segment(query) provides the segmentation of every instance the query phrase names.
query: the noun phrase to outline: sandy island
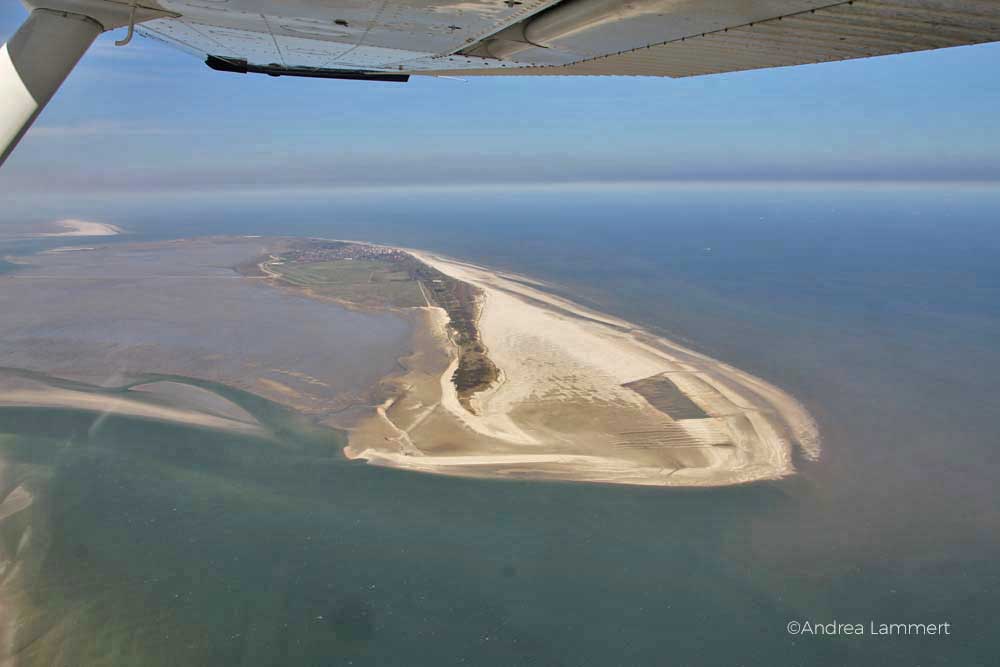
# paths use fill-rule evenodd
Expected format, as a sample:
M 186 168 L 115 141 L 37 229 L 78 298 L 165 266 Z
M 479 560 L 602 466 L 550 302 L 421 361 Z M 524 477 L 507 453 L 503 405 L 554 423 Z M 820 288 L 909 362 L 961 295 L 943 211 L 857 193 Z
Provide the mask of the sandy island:
M 425 472 L 486 477 L 511 477 L 668 486 L 717 486 L 784 477 L 794 472 L 794 449 L 810 460 L 819 457 L 820 446 L 816 425 L 804 408 L 792 397 L 765 381 L 651 333 L 629 322 L 590 310 L 544 291 L 542 283 L 422 252 L 407 251 L 422 262 L 480 290 L 481 308 L 478 324 L 482 340 L 499 372 L 499 379 L 462 406 L 452 377 L 458 364 L 457 345 L 449 338 L 448 316 L 443 308 L 423 307 L 411 357 L 402 360 L 408 371 L 394 381 L 395 392 L 376 410 L 377 415 L 354 428 L 346 455 L 372 463 Z
M 348 457 L 407 470 L 462 476 L 539 479 L 664 486 L 717 486 L 780 478 L 794 473 L 797 460 L 818 458 L 821 446 L 814 421 L 795 399 L 770 383 L 622 320 L 558 297 L 538 281 L 423 252 L 355 242 L 314 239 L 276 239 L 265 244 L 219 240 L 122 247 L 102 259 L 100 266 L 138 250 L 162 247 L 174 263 L 177 253 L 190 252 L 217 267 L 216 252 L 234 257 L 243 280 L 207 273 L 235 297 L 246 293 L 254 313 L 264 319 L 282 311 L 296 326 L 269 330 L 254 319 L 240 331 L 243 354 L 230 358 L 228 341 L 206 336 L 222 348 L 172 351 L 173 338 L 157 346 L 157 328 L 145 331 L 139 346 L 128 340 L 131 357 L 113 357 L 121 369 L 202 377 L 248 390 L 297 410 L 319 423 L 349 430 Z M 0 406 L 64 407 L 180 423 L 250 435 L 263 435 L 264 429 L 250 414 L 210 392 L 183 383 L 149 383 L 116 393 L 75 390 L 15 374 L 0 374 Z M 376 389 L 336 384 L 350 366 L 340 363 L 329 332 L 345 325 L 318 302 L 333 302 L 365 310 L 386 311 L 411 321 L 409 352 L 398 361 L 402 369 L 380 380 L 372 373 Z M 29 337 L 22 353 L 44 365 L 54 359 L 84 378 L 104 369 L 81 362 L 104 364 L 108 349 Z M 212 290 L 180 290 L 168 303 L 214 309 L 214 301 L 197 301 Z M 64 265 L 85 275 L 92 265 L 63 253 L 50 256 L 51 272 Z M 283 311 L 285 301 L 256 292 L 263 286 L 299 296 L 295 311 Z M 135 306 L 121 312 L 117 298 L 98 324 L 135 315 Z M 91 306 L 81 311 L 81 327 L 103 304 L 96 286 Z M 258 333 L 264 341 L 278 334 L 284 344 L 250 347 Z M 183 331 L 198 331 L 201 319 L 186 321 Z M 228 331 L 232 314 L 222 313 Z M 140 266 L 117 259 L 119 267 Z
M 111 224 L 80 220 L 76 219 L 65 219 L 52 223 L 65 231 L 43 233 L 37 234 L 37 236 L 48 237 L 89 237 L 112 236 L 122 234 L 123 230 L 119 227 Z

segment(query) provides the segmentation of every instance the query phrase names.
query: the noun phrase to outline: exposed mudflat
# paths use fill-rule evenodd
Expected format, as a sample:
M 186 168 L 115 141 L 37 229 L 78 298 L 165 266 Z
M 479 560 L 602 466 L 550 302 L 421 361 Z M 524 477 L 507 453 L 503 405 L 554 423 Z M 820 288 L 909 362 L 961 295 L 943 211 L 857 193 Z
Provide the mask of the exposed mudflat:
M 225 237 L 146 243 L 119 243 L 82 252 L 41 253 L 16 259 L 25 263 L 16 271 L 0 275 L 0 311 L 9 314 L 0 320 L 0 367 L 18 368 L 103 386 L 119 386 L 147 373 L 173 374 L 218 382 L 261 395 L 320 418 L 353 406 L 371 404 L 370 393 L 381 378 L 397 368 L 396 358 L 406 353 L 410 324 L 397 313 L 353 311 L 301 294 L 273 289 L 264 279 L 240 275 L 233 268 L 283 244 L 281 239 L 254 239 Z M 184 409 L 193 408 L 233 420 L 232 412 L 220 408 L 217 400 L 190 387 L 172 389 L 161 384 L 147 398 Z

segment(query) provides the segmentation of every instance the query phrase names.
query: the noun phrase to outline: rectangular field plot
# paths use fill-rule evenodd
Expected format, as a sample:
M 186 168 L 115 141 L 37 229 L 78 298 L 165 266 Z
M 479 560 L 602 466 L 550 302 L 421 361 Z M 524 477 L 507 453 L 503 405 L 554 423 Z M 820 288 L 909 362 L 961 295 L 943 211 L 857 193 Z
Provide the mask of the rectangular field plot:
M 709 416 L 683 392 L 667 376 L 657 375 L 622 385 L 642 395 L 652 406 L 676 420 L 689 419 L 701 419 Z
M 337 259 L 338 260 L 302 263 L 289 263 L 274 267 L 280 271 L 282 279 L 287 283 L 309 289 L 319 295 L 332 297 L 360 305 L 374 306 L 419 307 L 427 305 L 417 281 L 413 280 L 407 271 L 401 271 L 395 263 L 363 259 Z

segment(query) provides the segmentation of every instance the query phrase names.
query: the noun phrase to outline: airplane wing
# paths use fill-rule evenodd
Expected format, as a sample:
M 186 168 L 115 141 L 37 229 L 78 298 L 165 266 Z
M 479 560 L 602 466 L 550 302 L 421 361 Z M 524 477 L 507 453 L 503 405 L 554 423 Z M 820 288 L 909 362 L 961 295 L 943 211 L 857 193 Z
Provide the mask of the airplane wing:
M 393 72 L 398 74 L 525 75 L 630 75 L 679 77 L 866 57 L 1000 40 L 1000 3 L 996 0 L 745 0 L 337 0 L 333 2 L 273 0 L 160 0 L 159 6 L 180 16 L 149 21 L 139 31 L 200 55 L 216 68 L 281 73 Z
M 128 27 L 122 46 L 131 41 L 134 30 L 197 55 L 213 69 L 231 72 L 405 82 L 411 75 L 622 75 L 680 77 L 867 57 L 1000 40 L 1000 0 L 252 0 L 22 0 L 32 14 L 0 52 L 0 165 L 100 32 Z

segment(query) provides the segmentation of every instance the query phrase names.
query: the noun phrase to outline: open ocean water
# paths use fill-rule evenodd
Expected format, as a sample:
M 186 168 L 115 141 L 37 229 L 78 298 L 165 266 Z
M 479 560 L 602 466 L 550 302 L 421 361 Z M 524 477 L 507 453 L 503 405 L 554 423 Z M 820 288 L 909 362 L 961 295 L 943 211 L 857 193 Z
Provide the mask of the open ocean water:
M 81 414 L 0 411 L 0 450 L 51 481 L 52 548 L 40 569 L 38 590 L 24 593 L 42 621 L 36 663 L 84 664 L 108 658 L 121 664 L 366 665 L 994 665 L 1000 646 L 994 623 L 1000 611 L 1000 189 L 974 186 L 692 186 L 369 192 L 263 192 L 251 195 L 140 196 L 22 202 L 4 212 L 0 225 L 76 217 L 120 224 L 142 239 L 224 234 L 303 235 L 361 239 L 423 248 L 548 280 L 580 301 L 639 323 L 778 384 L 802 401 L 817 419 L 823 439 L 823 458 L 787 480 L 710 491 L 452 479 L 379 469 L 330 458 L 312 434 L 287 430 L 294 454 L 198 431 L 114 419 L 94 430 Z M 868 636 L 869 623 L 950 623 L 951 635 L 932 637 Z M 791 621 L 861 623 L 864 636 L 792 636 L 786 629 Z

